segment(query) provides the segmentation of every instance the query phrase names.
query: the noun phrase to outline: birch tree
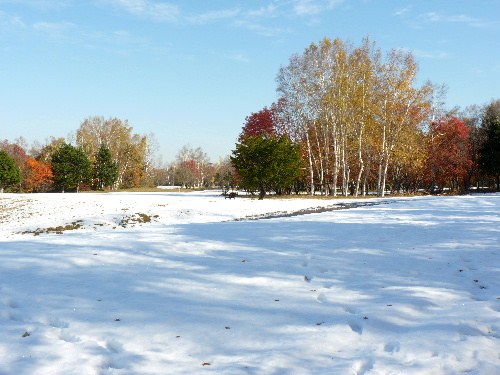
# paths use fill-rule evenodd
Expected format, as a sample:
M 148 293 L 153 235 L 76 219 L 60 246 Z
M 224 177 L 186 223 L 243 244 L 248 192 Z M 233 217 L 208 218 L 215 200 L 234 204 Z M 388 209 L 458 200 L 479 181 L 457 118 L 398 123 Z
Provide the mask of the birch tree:
M 93 163 L 101 145 L 105 145 L 111 152 L 114 161 L 118 166 L 118 177 L 116 185 L 126 187 L 136 187 L 141 185 L 149 175 L 151 169 L 154 149 L 154 139 L 150 142 L 148 136 L 143 136 L 133 133 L 133 129 L 129 124 L 127 120 L 123 120 L 116 118 L 105 119 L 100 116 L 94 116 L 84 120 L 80 126 L 76 134 L 77 143 L 85 152 Z

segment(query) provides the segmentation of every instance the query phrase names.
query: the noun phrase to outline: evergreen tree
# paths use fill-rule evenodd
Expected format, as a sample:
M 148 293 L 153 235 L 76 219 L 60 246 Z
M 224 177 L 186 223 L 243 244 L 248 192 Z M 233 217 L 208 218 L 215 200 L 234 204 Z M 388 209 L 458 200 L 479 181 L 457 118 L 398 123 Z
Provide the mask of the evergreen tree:
M 92 171 L 90 162 L 87 156 L 81 148 L 77 148 L 67 144 L 63 144 L 52 156 L 52 165 L 53 169 L 55 186 L 61 189 L 62 192 L 69 189 L 74 189 L 74 187 L 78 193 L 81 184 L 90 182 L 91 174 Z
M 485 137 L 484 142 L 480 148 L 479 153 L 480 153 L 479 162 L 481 169 L 486 175 L 494 177 L 495 181 L 496 189 L 500 191 L 500 99 L 491 103 L 490 105 L 486 107 L 483 119 L 482 127 Z
M 117 180 L 119 175 L 119 171 L 117 163 L 113 161 L 112 156 L 110 149 L 103 144 L 102 143 L 95 157 L 94 170 L 94 183 L 96 188 L 102 190 L 106 187 L 110 187 L 114 185 Z
M 250 136 L 245 138 L 238 144 L 232 154 L 231 160 L 234 167 L 241 178 L 240 186 L 248 190 L 255 191 L 259 191 L 259 199 L 263 199 L 267 191 L 274 190 L 277 194 L 281 194 L 286 190 L 291 188 L 300 175 L 302 163 L 299 146 L 295 145 L 285 136 L 278 138 L 265 134 L 257 136 Z
M 0 149 L 0 192 L 3 193 L 4 189 L 19 184 L 21 180 L 20 171 L 16 165 L 14 160 L 4 151 Z

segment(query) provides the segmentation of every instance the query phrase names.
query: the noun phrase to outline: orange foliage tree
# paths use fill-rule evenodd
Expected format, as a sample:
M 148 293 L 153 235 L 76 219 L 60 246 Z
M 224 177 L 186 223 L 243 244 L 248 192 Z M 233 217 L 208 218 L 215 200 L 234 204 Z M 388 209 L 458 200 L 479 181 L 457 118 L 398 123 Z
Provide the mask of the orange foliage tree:
M 462 120 L 454 117 L 430 124 L 427 166 L 427 183 L 431 183 L 431 192 L 441 191 L 445 188 L 449 188 L 452 190 L 459 190 L 461 183 L 463 190 L 467 188 L 466 184 L 467 178 L 473 163 L 472 162 L 470 150 L 470 130 Z
M 52 184 L 53 172 L 50 164 L 37 160 L 33 158 L 29 158 L 26 162 L 24 179 L 23 180 L 23 189 L 27 192 L 37 192 L 46 191 L 50 188 Z

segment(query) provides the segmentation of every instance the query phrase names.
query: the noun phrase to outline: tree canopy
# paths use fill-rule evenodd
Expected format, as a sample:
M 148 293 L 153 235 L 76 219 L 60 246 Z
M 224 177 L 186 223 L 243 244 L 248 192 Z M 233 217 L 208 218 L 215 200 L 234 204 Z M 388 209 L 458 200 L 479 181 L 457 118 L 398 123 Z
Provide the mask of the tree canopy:
M 119 171 L 117 163 L 113 161 L 111 152 L 109 148 L 105 144 L 101 144 L 101 145 L 95 157 L 93 172 L 94 181 L 93 181 L 95 188 L 102 190 L 106 187 L 112 187 L 117 180 L 119 175 Z
M 235 149 L 231 158 L 233 165 L 241 179 L 239 186 L 251 191 L 258 191 L 260 200 L 264 197 L 267 191 L 273 190 L 278 194 L 282 193 L 286 190 L 291 190 L 294 184 L 300 175 L 302 163 L 299 146 L 294 144 L 285 136 L 278 138 L 263 134 L 256 136 L 248 136 L 242 142 L 237 144 Z
M 496 189 L 500 191 L 500 100 L 496 100 L 488 105 L 485 110 L 482 121 L 482 129 L 484 133 L 484 142 L 479 149 L 480 157 L 479 161 L 481 170 L 487 175 L 492 175 L 495 179 L 496 185 Z
M 3 192 L 5 188 L 13 187 L 21 182 L 21 178 L 20 171 L 15 162 L 13 158 L 8 155 L 6 151 L 0 150 L 0 192 Z
M 78 192 L 82 183 L 90 183 L 92 170 L 89 159 L 83 150 L 68 144 L 63 144 L 52 156 L 52 163 L 55 185 L 63 192 L 70 189 L 74 189 Z

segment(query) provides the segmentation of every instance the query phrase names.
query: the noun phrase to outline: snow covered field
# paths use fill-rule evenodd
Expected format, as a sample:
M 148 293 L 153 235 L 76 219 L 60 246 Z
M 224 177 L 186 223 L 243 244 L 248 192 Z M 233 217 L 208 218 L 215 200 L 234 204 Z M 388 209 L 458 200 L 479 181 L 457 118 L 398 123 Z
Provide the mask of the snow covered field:
M 500 195 L 383 199 L 380 205 L 281 218 L 249 220 L 263 214 L 314 208 L 342 202 L 310 199 L 284 200 L 223 199 L 215 193 L 169 193 L 0 195 L 0 374 L 419 374 L 500 374 Z

